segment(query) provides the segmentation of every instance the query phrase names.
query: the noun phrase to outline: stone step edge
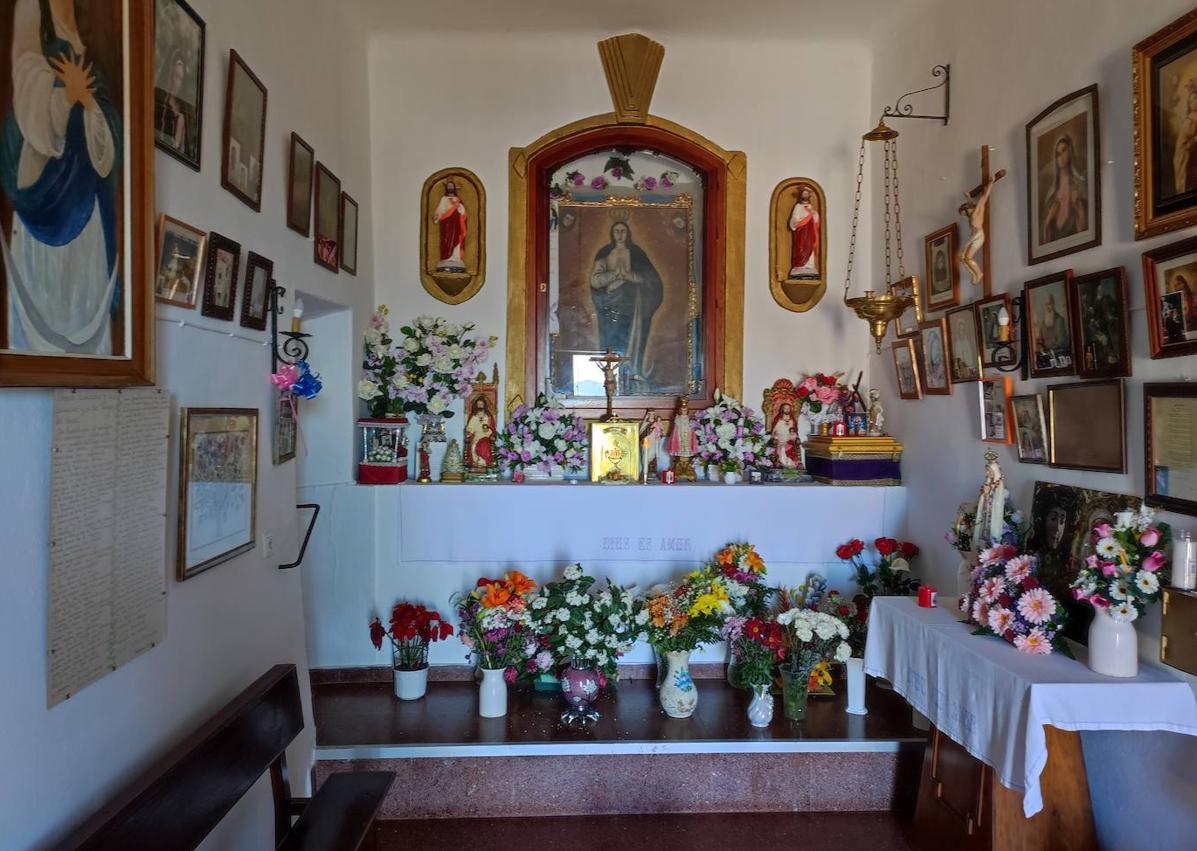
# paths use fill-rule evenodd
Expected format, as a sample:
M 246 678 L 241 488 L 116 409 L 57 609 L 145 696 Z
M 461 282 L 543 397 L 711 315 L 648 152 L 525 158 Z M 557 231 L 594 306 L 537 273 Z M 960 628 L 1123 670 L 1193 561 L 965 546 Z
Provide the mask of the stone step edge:
M 790 740 L 746 740 L 709 740 L 628 742 L 624 741 L 463 744 L 316 746 L 314 757 L 317 761 L 440 759 L 453 758 L 488 757 L 688 755 L 805 753 L 810 754 L 876 753 L 898 753 L 925 747 L 925 739 L 882 739 L 860 740 L 834 739 Z
M 309 678 L 312 685 L 379 683 L 392 683 L 392 668 L 386 665 L 371 666 L 310 668 Z M 470 665 L 434 665 L 429 668 L 429 682 L 459 682 L 473 680 L 475 668 Z M 700 662 L 690 664 L 691 676 L 697 680 L 722 679 L 726 676 L 726 664 L 717 662 Z M 655 664 L 620 664 L 620 677 L 624 680 L 655 680 L 657 673 Z

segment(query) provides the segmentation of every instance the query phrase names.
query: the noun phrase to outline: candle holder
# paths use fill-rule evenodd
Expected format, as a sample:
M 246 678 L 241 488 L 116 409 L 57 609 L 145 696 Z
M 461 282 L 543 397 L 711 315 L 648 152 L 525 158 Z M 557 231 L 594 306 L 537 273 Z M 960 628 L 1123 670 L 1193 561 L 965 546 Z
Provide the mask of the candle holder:
M 280 363 L 294 365 L 309 358 L 309 346 L 307 340 L 312 335 L 297 330 L 297 324 L 292 330 L 280 331 L 278 327 L 278 317 L 284 310 L 279 300 L 287 293 L 285 288 L 272 281 L 270 289 L 271 342 L 272 364 L 272 373 L 276 373 Z
M 1011 301 L 1010 331 L 1009 336 L 1017 335 L 1017 339 L 998 340 L 993 344 L 992 368 L 1003 373 L 1019 372 L 1021 380 L 1025 381 L 1029 378 L 1028 368 L 1027 331 L 1025 324 L 1024 302 L 1022 296 L 1016 296 Z

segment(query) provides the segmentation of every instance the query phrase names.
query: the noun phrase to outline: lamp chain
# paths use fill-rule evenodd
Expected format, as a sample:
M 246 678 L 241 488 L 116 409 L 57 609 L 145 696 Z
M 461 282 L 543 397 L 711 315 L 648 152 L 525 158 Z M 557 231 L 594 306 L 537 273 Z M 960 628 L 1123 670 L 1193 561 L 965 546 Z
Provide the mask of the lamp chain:
M 866 141 L 862 137 L 858 161 L 858 173 L 856 183 L 849 250 L 848 254 L 846 280 L 844 290 L 846 301 L 851 283 L 859 217 L 859 212 L 862 196 L 862 185 L 865 156 Z
M 887 139 L 884 143 L 884 228 L 885 250 L 886 286 L 892 279 L 891 242 L 891 195 L 892 191 L 891 184 L 891 142 Z
M 898 281 L 906 278 L 905 274 L 903 250 L 899 185 L 898 171 L 897 140 L 892 141 L 893 147 L 893 183 L 896 250 L 898 262 Z M 886 284 L 894 283 L 893 279 L 889 279 Z

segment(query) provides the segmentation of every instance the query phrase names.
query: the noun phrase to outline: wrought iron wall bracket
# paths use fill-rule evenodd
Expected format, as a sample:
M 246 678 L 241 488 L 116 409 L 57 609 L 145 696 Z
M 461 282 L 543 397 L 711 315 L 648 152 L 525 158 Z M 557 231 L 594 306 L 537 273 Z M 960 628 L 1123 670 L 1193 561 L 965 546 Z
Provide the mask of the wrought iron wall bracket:
M 310 503 L 312 504 L 298 504 L 296 509 L 312 509 L 313 511 L 306 530 L 298 557 L 294 562 L 285 564 L 278 565 L 278 569 L 283 570 L 299 567 L 303 560 L 317 519 L 320 512 L 320 504 Z
M 1003 373 L 1019 372 L 1021 380 L 1026 381 L 1029 377 L 1028 350 L 1028 336 L 1024 312 L 1024 303 L 1021 295 L 1011 299 L 1011 325 L 1018 335 L 1018 340 L 995 342 L 994 347 L 992 368 Z
M 279 300 L 287 293 L 285 288 L 272 281 L 270 287 L 270 311 L 271 335 L 272 373 L 277 373 L 280 362 L 293 365 L 308 358 L 309 348 L 306 339 L 312 335 L 306 333 L 293 331 L 280 331 L 278 327 L 278 317 L 284 309 Z M 280 346 L 280 335 L 284 340 Z
M 943 125 L 948 125 L 950 116 L 950 64 L 935 65 L 931 70 L 931 77 L 943 79 L 934 85 L 908 92 L 900 96 L 893 106 L 885 106 L 882 117 L 909 118 L 942 121 Z M 912 104 L 903 102 L 913 96 L 933 91 L 943 89 L 943 111 L 942 115 L 918 114 L 914 113 Z

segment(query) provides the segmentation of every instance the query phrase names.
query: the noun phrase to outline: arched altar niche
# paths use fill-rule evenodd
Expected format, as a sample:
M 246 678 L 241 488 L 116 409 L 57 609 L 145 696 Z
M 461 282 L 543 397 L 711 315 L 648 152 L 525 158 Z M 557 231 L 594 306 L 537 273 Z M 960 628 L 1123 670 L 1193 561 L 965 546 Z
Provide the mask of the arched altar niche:
M 562 166 L 588 154 L 603 152 L 653 152 L 689 165 L 702 179 L 701 213 L 694 211 L 696 256 L 694 264 L 698 276 L 693 313 L 700 317 L 701 382 L 690 396 L 692 409 L 710 405 L 716 388 L 739 399 L 742 392 L 744 247 L 746 156 L 741 152 L 727 151 L 686 127 L 646 113 L 656 69 L 621 67 L 621 56 L 603 48 L 613 42 L 644 37 L 622 36 L 599 45 L 617 111 L 583 119 L 551 131 L 524 148 L 512 148 L 509 155 L 509 267 L 505 396 L 508 409 L 521 401 L 530 403 L 545 389 L 550 373 L 550 217 L 557 227 L 556 208 L 561 199 L 550 197 L 551 178 Z M 673 411 L 678 393 L 652 393 L 650 388 L 638 394 L 616 398 L 616 412 L 625 417 L 641 417 L 646 410 Z M 589 394 L 561 398 L 566 406 L 587 417 L 597 416 L 606 408 L 603 397 Z M 627 106 L 638 103 L 639 113 Z M 639 204 L 627 199 L 627 207 Z

